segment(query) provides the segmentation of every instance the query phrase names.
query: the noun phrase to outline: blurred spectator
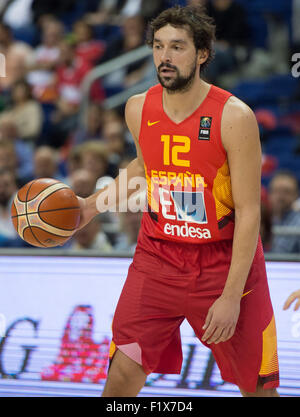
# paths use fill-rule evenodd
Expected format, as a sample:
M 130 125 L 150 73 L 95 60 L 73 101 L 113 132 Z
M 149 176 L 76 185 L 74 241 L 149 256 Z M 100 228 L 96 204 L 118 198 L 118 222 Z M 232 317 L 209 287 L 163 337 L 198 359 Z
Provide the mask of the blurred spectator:
M 0 53 L 4 54 L 6 59 L 6 77 L 0 77 L 0 90 L 5 91 L 10 89 L 15 82 L 25 77 L 27 68 L 27 65 L 31 58 L 33 49 L 26 43 L 21 41 L 17 41 L 14 39 L 12 31 L 10 27 L 2 22 L 0 22 Z
M 264 252 L 268 252 L 271 250 L 272 242 L 272 229 L 271 212 L 268 206 L 262 202 L 261 205 L 261 217 L 260 230 L 260 234 L 263 246 Z
M 41 106 L 37 101 L 33 99 L 30 85 L 24 80 L 19 80 L 12 86 L 12 104 L 11 108 L 1 113 L 0 118 L 0 123 L 3 118 L 11 118 L 16 123 L 19 136 L 22 139 L 34 142 L 41 132 L 43 120 L 43 112 Z
M 147 21 L 153 18 L 159 14 L 166 6 L 164 0 L 129 0 L 125 1 L 113 0 L 100 0 L 98 6 L 98 10 L 95 12 L 86 14 L 85 17 L 86 21 L 93 25 L 114 24 L 120 24 L 120 21 L 124 16 L 127 17 L 133 16 L 139 14 Z
M 117 240 L 114 249 L 121 251 L 127 251 L 132 254 L 134 253 L 137 244 L 137 240 L 141 222 L 142 212 L 135 212 L 137 213 L 129 211 L 125 212 L 119 213 L 120 225 L 120 233 L 117 237 Z
M 58 94 L 58 98 L 55 111 L 51 115 L 51 128 L 49 135 L 48 143 L 55 147 L 60 147 L 64 145 L 72 131 L 76 129 L 78 124 L 78 114 L 81 97 L 80 85 L 84 77 L 91 68 L 91 64 L 84 62 L 75 56 L 75 45 L 63 40 L 60 44 L 59 62 L 55 72 L 54 83 Z
M 60 175 L 58 165 L 59 161 L 58 159 L 58 155 L 56 150 L 48 146 L 40 146 L 35 150 L 34 157 L 34 178 L 51 178 L 59 180 L 64 181 L 64 178 Z
M 277 128 L 278 122 L 276 117 L 274 113 L 271 111 L 267 109 L 259 109 L 255 110 L 255 115 L 259 126 L 260 134 L 260 139 L 262 143 L 266 142 L 269 138 L 274 130 Z
M 299 25 L 300 13 L 300 0 L 292 0 L 292 53 L 295 53 L 299 52 L 300 48 L 300 29 Z
M 69 183 L 70 182 L 70 178 L 73 173 L 78 170 L 81 169 L 81 147 L 82 146 L 78 145 L 77 146 L 71 147 L 68 154 L 66 155 L 64 163 L 65 163 L 66 171 L 68 176 L 67 178 L 67 182 Z
M 262 186 L 261 191 L 261 215 L 260 230 L 260 234 L 263 246 L 264 252 L 269 252 L 271 248 L 272 240 L 272 214 L 268 197 L 268 193 L 266 188 Z
M 124 117 L 115 109 L 105 109 L 102 116 L 102 121 L 103 125 L 108 123 L 112 123 L 116 121 L 119 122 L 124 122 Z
M 150 0 L 152 1 L 146 0 L 142 0 L 140 13 L 144 19 L 147 24 L 150 20 L 151 20 L 157 16 L 166 8 L 167 8 L 166 2 L 163 0 Z
M 101 106 L 96 103 L 89 103 L 85 116 L 83 126 L 79 126 L 74 132 L 71 140 L 72 144 L 76 145 L 84 142 L 88 140 L 99 140 L 102 135 L 103 113 L 105 112 Z
M 111 252 L 112 248 L 111 244 L 110 244 L 106 235 L 101 229 L 101 225 L 98 215 L 92 219 L 90 223 L 83 228 L 77 231 L 72 238 L 71 243 L 70 250 L 84 250 L 91 249 L 96 250 L 103 253 L 107 253 Z
M 31 8 L 33 15 L 33 19 L 35 23 L 39 23 L 44 15 L 49 15 L 49 14 L 53 15 L 60 16 L 65 13 L 71 12 L 74 7 L 74 0 L 33 0 Z
M 300 213 L 300 197 L 298 197 L 296 201 L 295 201 L 293 205 L 293 208 L 295 211 L 299 211 Z
M 96 177 L 89 170 L 83 169 L 79 169 L 74 171 L 71 175 L 69 179 L 69 184 L 72 189 L 77 196 L 84 198 L 86 198 L 95 192 L 96 184 Z
M 109 155 L 109 159 L 112 164 L 118 166 L 121 160 L 126 157 L 131 156 L 135 154 L 135 150 L 134 145 L 130 143 L 126 140 L 125 133 L 125 127 L 123 122 L 119 121 L 109 123 L 105 124 L 103 128 L 103 138 L 108 147 Z
M 96 25 L 109 24 L 109 22 L 113 23 L 112 21 L 112 17 L 116 9 L 117 4 L 117 0 L 99 0 L 98 6 L 98 10 L 94 12 L 88 13 L 84 16 L 85 21 L 92 25 Z
M 64 93 L 65 99 L 68 97 L 71 102 L 79 102 L 81 98 L 80 86 L 85 76 L 95 65 L 102 57 L 105 49 L 103 42 L 93 39 L 93 28 L 82 19 L 74 24 L 74 36 L 71 35 L 70 39 L 62 42 L 61 47 L 60 62 L 61 64 L 57 70 L 57 83 L 60 93 Z M 92 101 L 97 101 L 99 104 L 105 97 L 105 91 L 102 86 L 101 80 L 95 80 L 92 84 L 90 90 L 90 97 Z M 75 89 L 77 90 L 75 94 Z
M 60 98 L 66 102 L 78 106 L 81 97 L 80 92 L 80 85 L 85 75 L 92 69 L 92 65 L 89 61 L 85 61 L 77 57 L 76 56 L 76 45 L 65 40 L 60 43 L 60 51 L 58 65 L 56 72 L 56 83 Z
M 269 177 L 274 173 L 278 166 L 278 158 L 274 156 L 266 154 L 263 151 L 262 156 L 262 177 Z
M 32 179 L 33 175 L 33 152 L 32 148 L 29 143 L 25 142 L 19 138 L 17 125 L 12 118 L 8 117 L 6 118 L 2 118 L 0 122 L 0 141 L 6 141 L 13 145 L 17 160 L 16 169 L 16 173 L 18 180 L 18 184 L 22 185 Z
M 91 24 L 96 25 L 111 24 L 116 25 L 120 24 L 120 21 L 125 15 L 126 17 L 134 15 L 139 14 L 141 10 L 141 0 L 126 0 L 122 1 L 118 0 L 100 0 L 98 5 L 98 9 L 96 12 L 85 14 L 85 20 Z
M 98 179 L 108 174 L 109 163 L 108 158 L 108 150 L 106 145 L 97 141 L 88 141 L 82 145 L 80 151 L 81 163 L 81 167 L 89 171 Z
M 11 205 L 15 194 L 17 190 L 17 187 L 14 175 L 11 171 L 4 169 L 0 169 L 0 247 L 9 246 L 22 246 L 22 241 L 18 236 L 14 228 L 13 224 L 11 220 Z
M 12 143 L 7 140 L 1 140 L 0 143 L 0 170 L 4 170 L 9 171 L 11 172 L 14 177 L 15 175 L 18 161 L 16 151 L 13 143 Z
M 73 29 L 76 46 L 76 56 L 82 59 L 83 61 L 93 65 L 99 60 L 103 54 L 105 50 L 105 46 L 103 42 L 94 38 L 93 27 L 88 23 L 82 19 L 77 21 L 73 26 Z
M 144 45 L 145 31 L 145 23 L 140 15 L 130 17 L 124 18 L 121 28 L 122 32 L 122 36 L 115 39 L 108 44 L 106 51 L 101 61 L 102 62 L 112 59 L 125 53 Z M 152 60 L 146 57 L 135 62 L 124 68 L 115 71 L 104 79 L 104 87 L 109 88 L 119 86 L 121 88 L 130 86 L 140 81 L 149 74 L 151 74 L 152 64 Z
M 38 100 L 47 102 L 56 100 L 56 92 L 53 85 L 53 79 L 54 71 L 58 63 L 60 51 L 59 46 L 64 34 L 64 27 L 62 23 L 54 18 L 48 18 L 42 26 L 42 41 L 40 45 L 35 48 L 27 76 L 27 80 L 33 87 L 33 91 L 34 95 Z
M 291 226 L 300 227 L 300 212 L 298 212 L 293 209 L 293 205 L 299 196 L 299 188 L 297 179 L 293 173 L 288 171 L 278 171 L 273 177 L 269 185 L 269 198 L 272 214 L 272 226 Z M 300 253 L 300 235 L 296 236 L 274 235 L 272 242 L 271 251 L 278 253 Z
M 15 40 L 13 34 L 11 27 L 0 20 L 0 52 L 4 54 L 7 59 L 10 54 L 18 54 L 22 55 L 25 60 L 31 56 L 32 50 L 31 46 L 24 42 L 19 40 Z
M 218 83 L 218 77 L 236 69 L 239 63 L 237 52 L 237 48 L 241 49 L 242 46 L 246 55 L 247 52 L 246 47 L 248 47 L 250 42 L 250 33 L 246 13 L 242 5 L 233 0 L 212 0 L 207 2 L 207 13 L 214 19 L 216 26 L 216 32 L 215 55 L 214 59 L 209 66 L 206 73 L 205 73 L 211 82 Z
M 212 0 L 207 2 L 207 12 L 214 19 L 216 26 L 216 32 L 217 44 L 226 46 L 227 47 L 239 45 L 243 45 L 248 46 L 250 39 L 250 33 L 245 10 L 241 5 L 234 0 Z
M 115 39 L 107 46 L 106 51 L 104 55 L 100 61 L 103 62 L 114 58 L 120 55 L 136 48 L 140 46 L 144 45 L 145 31 L 145 25 L 143 20 L 140 15 L 128 17 L 123 19 L 121 27 L 122 32 L 122 36 Z
M 55 146 L 60 147 L 65 143 L 69 136 L 78 126 L 78 114 L 81 97 L 81 84 L 85 76 L 92 68 L 92 64 L 76 56 L 76 45 L 66 41 L 60 43 L 60 53 L 59 64 L 56 70 L 56 86 L 59 96 L 56 111 L 52 114 L 53 130 L 51 136 L 55 138 Z M 99 102 L 103 100 L 105 93 L 99 80 L 92 84 L 90 95 L 92 100 Z
M 3 21 L 10 26 L 15 29 L 26 27 L 32 24 L 32 14 L 31 10 L 32 0 L 7 0 L 4 7 L 1 11 L 1 18 L 3 15 Z

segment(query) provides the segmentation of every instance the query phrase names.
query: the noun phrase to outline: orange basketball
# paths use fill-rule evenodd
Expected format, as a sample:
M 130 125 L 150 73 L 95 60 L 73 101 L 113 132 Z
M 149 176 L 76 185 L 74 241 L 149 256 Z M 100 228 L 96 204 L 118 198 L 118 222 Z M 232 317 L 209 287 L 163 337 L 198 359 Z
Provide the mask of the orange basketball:
M 21 188 L 16 195 L 12 204 L 11 211 L 12 220 L 15 228 L 21 238 L 33 246 L 44 247 L 53 247 L 64 244 L 73 234 L 79 224 L 80 216 L 80 210 L 78 200 L 76 196 L 69 186 L 57 180 L 46 178 L 31 181 Z

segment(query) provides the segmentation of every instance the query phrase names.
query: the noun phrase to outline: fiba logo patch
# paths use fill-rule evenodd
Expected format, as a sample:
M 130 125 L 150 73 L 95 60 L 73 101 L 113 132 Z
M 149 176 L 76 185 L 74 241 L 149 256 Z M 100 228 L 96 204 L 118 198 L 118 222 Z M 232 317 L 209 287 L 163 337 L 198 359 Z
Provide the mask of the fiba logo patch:
M 210 140 L 210 131 L 212 123 L 212 117 L 204 116 L 203 115 L 200 119 L 200 125 L 199 129 L 198 140 Z

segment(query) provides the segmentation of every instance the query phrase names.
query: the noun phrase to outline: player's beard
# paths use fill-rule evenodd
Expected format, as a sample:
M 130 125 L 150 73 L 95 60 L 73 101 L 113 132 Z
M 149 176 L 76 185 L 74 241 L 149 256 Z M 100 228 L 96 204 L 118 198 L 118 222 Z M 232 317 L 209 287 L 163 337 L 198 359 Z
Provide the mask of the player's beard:
M 181 93 L 189 90 L 194 80 L 197 68 L 196 60 L 195 60 L 188 75 L 186 76 L 181 75 L 178 69 L 174 66 L 168 63 L 160 64 L 157 70 L 157 76 L 160 83 L 170 94 L 175 93 L 181 92 Z M 176 76 L 172 77 L 165 76 L 159 73 L 162 67 L 169 68 L 175 71 Z

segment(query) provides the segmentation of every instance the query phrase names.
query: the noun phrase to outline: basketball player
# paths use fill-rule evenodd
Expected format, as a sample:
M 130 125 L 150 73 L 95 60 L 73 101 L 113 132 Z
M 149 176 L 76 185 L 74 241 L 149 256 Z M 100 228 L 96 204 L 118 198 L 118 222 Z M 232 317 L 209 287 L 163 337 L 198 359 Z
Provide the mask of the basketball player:
M 131 97 L 126 104 L 125 119 L 136 143 L 137 157 L 127 168 L 128 181 L 135 176 L 145 176 L 148 184 L 148 211 L 144 212 L 136 250 L 113 320 L 113 341 L 111 347 L 111 364 L 103 396 L 136 396 L 142 388 L 149 373 L 181 373 L 182 356 L 179 326 L 186 318 L 203 344 L 212 350 L 223 379 L 238 386 L 243 396 L 277 396 L 278 370 L 275 323 L 268 289 L 262 245 L 259 236 L 260 212 L 261 152 L 258 129 L 255 116 L 248 106 L 227 92 L 206 82 L 199 76 L 211 58 L 214 26 L 201 7 L 168 8 L 151 23 L 149 38 L 159 83 L 144 93 Z M 105 207 L 101 195 L 104 189 L 82 201 L 82 226 Z M 109 185 L 106 190 L 106 204 L 116 187 Z M 121 195 L 117 193 L 117 204 L 123 204 Z

